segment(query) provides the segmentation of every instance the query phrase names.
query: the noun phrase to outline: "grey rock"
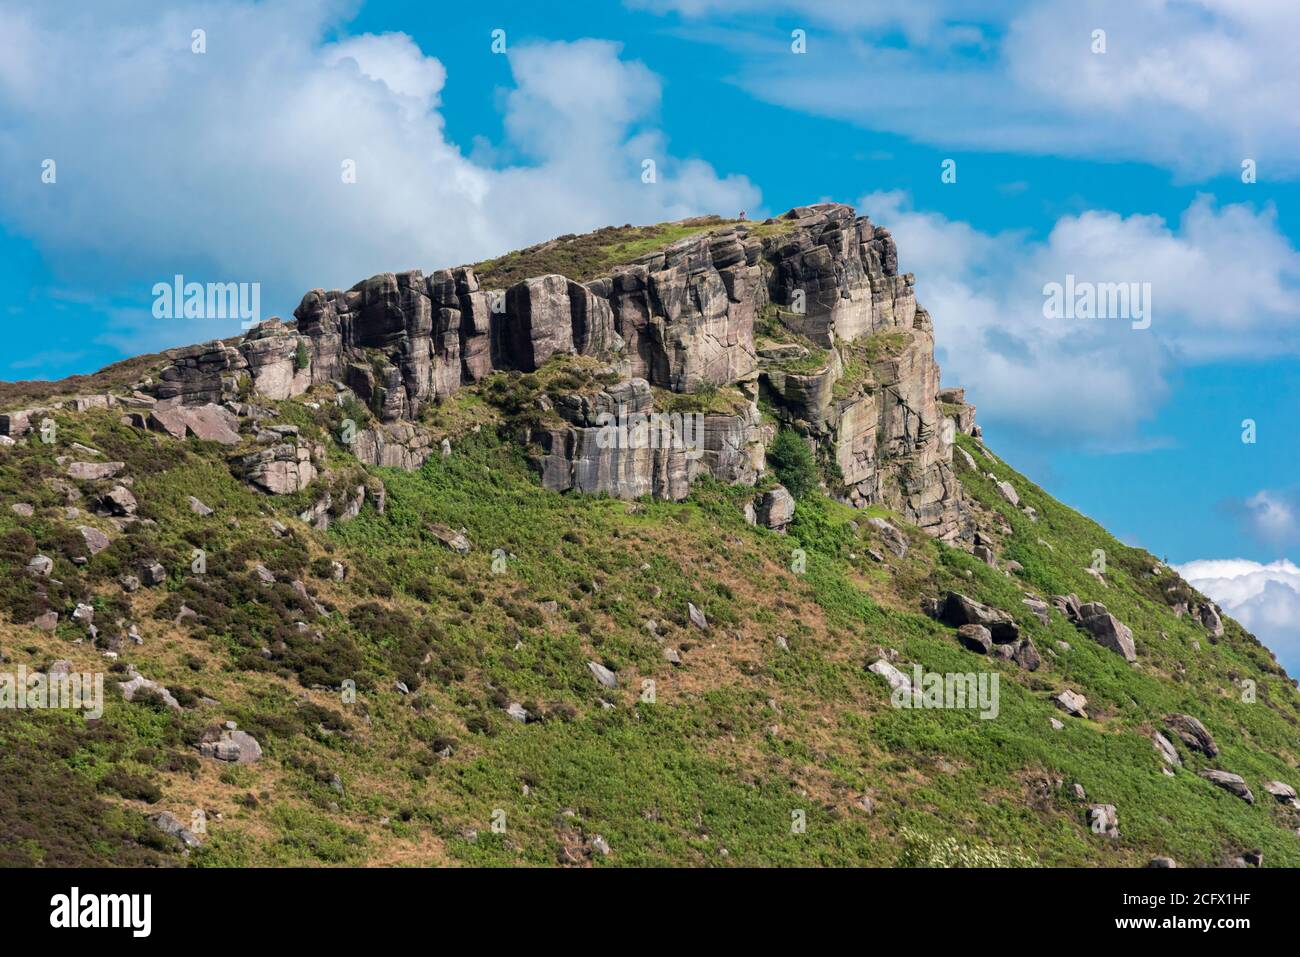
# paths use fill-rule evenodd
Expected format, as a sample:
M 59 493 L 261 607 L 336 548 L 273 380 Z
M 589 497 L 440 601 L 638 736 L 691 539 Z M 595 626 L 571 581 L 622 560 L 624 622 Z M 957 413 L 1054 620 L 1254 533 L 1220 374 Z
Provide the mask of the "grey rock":
M 882 658 L 871 664 L 868 669 L 884 678 L 889 684 L 892 690 L 906 689 L 911 690 L 911 680 L 901 671 Z
M 47 577 L 52 573 L 54 565 L 53 560 L 44 555 L 37 555 L 30 560 L 27 564 L 28 571 L 42 577 Z
M 142 691 L 150 691 L 156 693 L 168 707 L 177 712 L 182 710 L 180 704 L 163 685 L 145 678 L 136 672 L 128 681 L 118 683 L 124 698 L 128 701 L 134 701 L 137 695 Z
M 158 814 L 151 816 L 150 820 L 157 829 L 162 832 L 176 838 L 188 848 L 198 848 L 201 843 L 196 835 L 186 828 L 182 822 L 170 813 L 165 811 Z
M 701 610 L 696 607 L 693 603 L 688 602 L 688 617 L 691 624 L 701 630 L 708 630 L 709 626 L 707 618 Z
M 969 624 L 958 627 L 957 636 L 962 645 L 969 650 L 982 654 L 988 654 L 992 650 L 993 642 L 988 628 L 978 624 Z
M 1208 780 L 1212 783 L 1226 790 L 1250 804 L 1255 804 L 1255 797 L 1241 776 L 1232 773 L 1219 770 L 1207 769 L 1200 772 L 1200 776 Z
M 1052 700 L 1059 707 L 1070 715 L 1083 718 L 1087 717 L 1086 708 L 1087 700 L 1083 695 L 1071 690 L 1067 689 L 1054 696 Z
M 79 526 L 78 530 L 82 535 L 92 557 L 110 546 L 111 542 L 107 535 L 101 531 L 89 526 Z
M 197 498 L 193 496 L 189 496 L 188 501 L 189 508 L 194 514 L 205 517 L 213 514 L 214 510 Z
M 69 478 L 79 481 L 95 481 L 108 479 L 117 475 L 125 467 L 123 462 L 73 462 L 67 466 L 67 474 Z
M 1015 642 L 1019 636 L 1019 628 L 1007 612 L 984 605 L 957 592 L 949 592 L 939 607 L 940 617 L 948 624 L 957 627 L 967 624 L 978 624 L 988 629 L 994 642 L 1001 644 Z
M 618 687 L 618 683 L 616 675 L 610 670 L 600 663 L 593 661 L 588 661 L 588 667 L 592 675 L 601 686 L 610 689 L 614 689 Z
M 755 505 L 756 522 L 774 530 L 783 531 L 793 519 L 795 508 L 795 499 L 784 486 L 779 485 L 763 493 Z
M 1173 745 L 1165 736 L 1158 732 L 1154 732 L 1152 736 L 1153 743 L 1162 760 L 1167 764 L 1177 767 L 1182 765 L 1181 759 L 1177 751 Z
M 1219 749 L 1210 732 L 1198 719 L 1186 714 L 1169 714 L 1164 719 L 1166 726 L 1180 738 L 1186 746 L 1211 758 L 1219 755 Z
M 1110 838 L 1119 838 L 1119 826 L 1116 808 L 1109 804 L 1091 804 L 1087 810 L 1086 817 L 1089 828 L 1093 833 Z
M 261 746 L 252 735 L 240 730 L 221 729 L 204 732 L 200 742 L 200 752 L 201 756 L 230 763 L 244 764 L 255 763 L 261 759 L 263 752 Z
M 1122 656 L 1131 663 L 1137 660 L 1132 631 L 1106 610 L 1105 606 L 1097 602 L 1088 602 L 1079 608 L 1079 623 L 1098 643 Z

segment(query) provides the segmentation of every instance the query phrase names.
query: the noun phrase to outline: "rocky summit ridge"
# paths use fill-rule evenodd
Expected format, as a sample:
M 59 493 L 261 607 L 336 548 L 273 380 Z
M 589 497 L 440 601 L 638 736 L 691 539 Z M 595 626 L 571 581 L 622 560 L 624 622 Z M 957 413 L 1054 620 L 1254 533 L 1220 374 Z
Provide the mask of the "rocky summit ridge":
M 435 450 L 421 421 L 423 411 L 497 371 L 535 372 L 557 357 L 588 357 L 596 363 L 605 386 L 588 394 L 549 393 L 542 416 L 521 433 L 547 489 L 681 500 L 699 475 L 752 485 L 762 472 L 776 422 L 799 430 L 837 479 L 832 494 L 855 505 L 883 504 L 944 541 L 971 539 L 970 523 L 952 467 L 954 430 L 974 430 L 974 412 L 957 389 L 941 392 L 930 317 L 916 302 L 913 275 L 899 272 L 897 248 L 890 232 L 843 204 L 798 207 L 764 224 L 737 223 L 697 232 L 583 283 L 555 273 L 527 278 L 500 289 L 481 283 L 473 267 L 378 274 L 344 291 L 309 290 L 295 310 L 295 323 L 267 320 L 233 344 L 218 342 L 173 351 L 152 393 L 163 408 L 239 402 L 244 376 L 256 395 L 282 401 L 326 384 L 366 405 L 376 417 L 355 435 L 354 453 L 365 464 L 417 469 Z M 643 416 L 663 408 L 657 393 L 704 416 L 698 447 L 600 442 L 599 416 Z

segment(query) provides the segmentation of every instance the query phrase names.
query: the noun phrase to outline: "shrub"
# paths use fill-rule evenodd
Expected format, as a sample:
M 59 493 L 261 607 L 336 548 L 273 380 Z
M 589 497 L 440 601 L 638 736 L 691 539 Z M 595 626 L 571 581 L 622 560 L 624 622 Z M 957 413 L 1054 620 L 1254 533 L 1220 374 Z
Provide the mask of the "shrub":
M 767 453 L 767 460 L 778 479 L 797 500 L 802 498 L 817 487 L 817 471 L 814 455 L 799 434 L 790 429 L 783 429 L 774 440 Z

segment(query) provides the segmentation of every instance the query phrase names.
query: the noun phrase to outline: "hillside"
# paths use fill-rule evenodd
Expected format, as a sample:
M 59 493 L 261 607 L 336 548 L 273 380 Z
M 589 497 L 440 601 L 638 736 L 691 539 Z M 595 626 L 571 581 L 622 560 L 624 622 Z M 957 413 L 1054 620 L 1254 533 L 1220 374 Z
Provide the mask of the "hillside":
M 347 292 L 308 292 L 292 326 L 270 321 L 241 340 L 173 351 L 142 379 L 24 391 L 41 409 L 0 408 L 0 672 L 105 672 L 103 718 L 69 710 L 0 709 L 0 864 L 8 865 L 1141 866 L 1162 856 L 1184 865 L 1300 865 L 1296 687 L 1267 650 L 1157 560 L 1052 499 L 987 447 L 960 390 L 940 390 L 930 325 L 887 233 L 845 207 L 806 207 L 764 225 L 702 220 L 523 251 L 475 268 L 373 277 Z M 996 717 L 966 707 L 896 708 L 888 679 L 919 665 L 928 673 L 997 675 Z M 608 446 L 597 412 L 701 414 L 699 448 Z

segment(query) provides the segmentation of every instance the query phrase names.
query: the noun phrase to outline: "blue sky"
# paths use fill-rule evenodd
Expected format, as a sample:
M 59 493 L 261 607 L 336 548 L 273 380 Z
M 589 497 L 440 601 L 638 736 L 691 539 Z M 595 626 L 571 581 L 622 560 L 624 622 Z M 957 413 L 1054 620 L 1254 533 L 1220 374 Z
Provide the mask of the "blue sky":
M 897 235 L 902 268 L 916 272 L 919 299 L 934 314 L 946 384 L 965 385 L 995 450 L 1050 491 L 1131 542 L 1203 574 L 1204 586 L 1294 664 L 1300 656 L 1300 456 L 1297 452 L 1300 332 L 1300 15 L 1292 2 L 1019 2 L 812 0 L 637 0 L 627 3 L 430 5 L 416 2 L 130 3 L 119 0 L 51 5 L 0 0 L 0 271 L 8 323 L 0 379 L 63 377 L 141 352 L 236 333 L 237 322 L 153 319 L 151 287 L 179 273 L 196 280 L 261 282 L 263 314 L 288 315 L 307 288 L 345 286 L 376 271 L 467 262 L 564 232 L 744 208 L 759 215 L 825 199 L 851 202 Z M 1069 273 L 1090 281 L 1151 283 L 1152 327 L 1044 319 L 1041 287 Z M 640 182 L 641 159 L 659 163 L 659 183 Z M 341 160 L 357 162 L 358 183 L 340 185 Z M 40 182 L 44 159 L 57 160 L 56 183 Z M 1242 443 L 1242 420 L 1256 421 L 1257 442 Z M 1257 182 L 1242 182 L 1242 160 L 1255 160 Z M 956 161 L 956 183 L 941 181 L 944 160 Z M 193 29 L 205 30 L 206 52 L 193 53 Z M 505 30 L 505 53 L 492 52 L 493 30 Z M 802 30 L 807 52 L 792 51 L 792 32 Z M 1094 52 L 1096 29 L 1105 30 L 1106 52 Z

